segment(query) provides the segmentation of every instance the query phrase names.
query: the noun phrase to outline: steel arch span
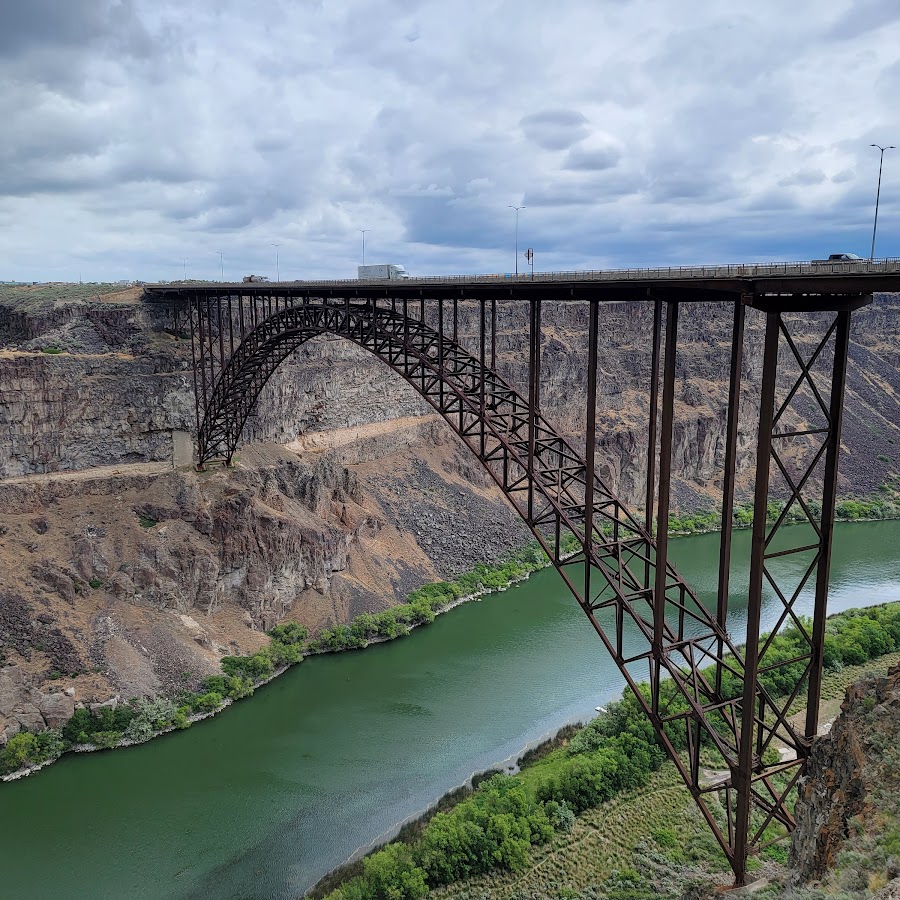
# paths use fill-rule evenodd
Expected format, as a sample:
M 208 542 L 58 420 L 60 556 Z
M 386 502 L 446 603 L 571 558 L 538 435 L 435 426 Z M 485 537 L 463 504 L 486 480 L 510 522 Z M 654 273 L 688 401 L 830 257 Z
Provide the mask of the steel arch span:
M 430 325 L 421 300 L 417 318 L 408 314 L 407 301 L 380 306 L 376 297 L 327 299 L 271 292 L 251 299 L 245 318 L 244 296 L 191 292 L 190 317 L 198 407 L 198 454 L 201 465 L 215 457 L 231 461 L 247 418 L 265 384 L 282 362 L 307 340 L 324 333 L 343 337 L 370 351 L 412 385 L 474 453 L 548 555 L 622 673 L 727 856 L 739 883 L 744 881 L 748 853 L 761 843 L 770 823 L 792 830 L 791 791 L 802 772 L 816 726 L 814 714 L 802 731 L 788 719 L 791 704 L 808 687 L 807 698 L 817 709 L 836 466 L 850 311 L 839 310 L 809 359 L 794 345 L 780 312 L 766 310 L 766 335 L 756 493 L 747 643 L 739 647 L 727 630 L 728 562 L 731 528 L 723 527 L 724 588 L 720 571 L 719 608 L 708 611 L 667 559 L 667 531 L 678 312 L 678 301 L 666 302 L 666 324 L 662 327 L 663 302 L 654 301 L 652 410 L 656 411 L 663 329 L 665 342 L 656 538 L 595 473 L 598 302 L 590 305 L 585 451 L 582 456 L 539 412 L 540 300 L 530 302 L 529 390 L 526 398 L 505 381 L 493 368 L 495 321 L 488 352 L 485 298 L 480 299 L 479 351 L 473 356 L 458 341 L 454 299 L 452 337 L 446 333 L 442 300 Z M 815 556 L 799 588 L 790 596 L 778 590 L 766 560 L 794 551 L 765 552 L 785 514 L 770 529 L 766 521 L 770 459 L 781 465 L 772 441 L 801 433 L 774 431 L 779 419 L 826 349 L 835 357 L 827 403 L 812 384 L 829 424 L 808 433 L 825 437 L 812 465 L 799 484 L 790 480 L 792 500 L 807 509 L 800 493 L 815 465 L 826 460 L 826 481 Z M 785 607 L 780 621 L 797 623 L 809 647 L 787 663 L 764 658 L 770 642 L 758 646 L 762 580 L 771 581 Z M 723 522 L 730 521 L 745 304 L 734 302 L 731 386 Z M 782 335 L 796 356 L 802 373 L 781 408 L 775 411 L 775 379 Z M 789 698 L 771 696 L 760 679 L 762 672 L 799 662 L 805 666 Z M 805 628 L 793 611 L 793 603 L 814 571 L 820 584 L 812 629 Z M 653 465 L 645 519 L 652 527 Z M 656 451 L 656 414 L 651 416 L 649 446 Z M 774 764 L 768 751 L 780 746 L 789 750 Z

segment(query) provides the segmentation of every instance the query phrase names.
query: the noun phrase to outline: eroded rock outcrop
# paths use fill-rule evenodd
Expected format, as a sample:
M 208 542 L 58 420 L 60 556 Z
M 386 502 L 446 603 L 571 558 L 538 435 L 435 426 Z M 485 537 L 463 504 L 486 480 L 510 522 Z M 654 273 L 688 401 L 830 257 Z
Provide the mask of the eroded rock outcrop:
M 18 665 L 0 666 L 0 744 L 20 730 L 38 731 L 59 726 L 71 717 L 75 708 L 74 693 L 70 694 L 61 689 L 56 691 L 44 693 L 33 685 L 31 676 Z
M 816 740 L 795 811 L 797 827 L 793 838 L 789 866 L 795 884 L 821 879 L 834 869 L 848 841 L 858 840 L 860 835 L 878 835 L 896 824 L 900 806 L 900 666 L 896 666 L 885 677 L 864 679 L 849 687 L 841 710 L 828 735 Z M 900 859 L 884 860 L 885 878 L 896 878 L 900 872 Z M 874 858 L 874 849 L 869 845 L 867 854 Z

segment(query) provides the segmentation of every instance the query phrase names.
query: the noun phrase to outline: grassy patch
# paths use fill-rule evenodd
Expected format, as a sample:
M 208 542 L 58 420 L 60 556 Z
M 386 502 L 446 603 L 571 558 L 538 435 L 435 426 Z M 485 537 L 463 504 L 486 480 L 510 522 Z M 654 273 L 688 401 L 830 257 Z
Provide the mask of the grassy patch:
M 12 309 L 29 313 L 33 313 L 60 303 L 77 302 L 103 301 L 104 295 L 118 293 L 123 290 L 123 286 L 114 284 L 90 284 L 56 283 L 52 284 L 0 285 L 0 304 Z

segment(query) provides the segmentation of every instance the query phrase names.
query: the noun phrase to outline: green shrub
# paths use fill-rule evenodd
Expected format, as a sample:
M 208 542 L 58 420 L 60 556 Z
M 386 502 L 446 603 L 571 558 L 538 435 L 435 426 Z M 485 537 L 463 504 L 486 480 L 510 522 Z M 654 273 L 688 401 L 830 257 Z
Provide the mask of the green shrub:
M 208 677 L 203 683 L 204 693 L 214 692 L 224 697 L 228 697 L 232 699 L 239 699 L 253 693 L 254 685 L 252 679 L 248 677 L 220 675 Z
M 274 667 L 279 667 L 293 665 L 302 661 L 302 644 L 294 643 L 282 643 L 281 641 L 273 640 L 267 650 L 269 656 Z
M 134 717 L 135 713 L 131 706 L 120 705 L 116 707 L 103 707 L 95 712 L 85 708 L 77 709 L 72 716 L 61 729 L 62 738 L 68 743 L 97 743 L 96 737 L 97 733 L 118 733 L 117 741 L 128 727 Z
M 552 800 L 545 803 L 545 810 L 549 821 L 554 830 L 567 833 L 571 831 L 574 826 L 577 817 L 564 801 L 562 802 Z
M 102 749 L 111 749 L 117 746 L 119 742 L 123 737 L 123 732 L 112 730 L 97 731 L 92 734 L 90 742 Z
M 274 640 L 286 645 L 293 644 L 297 644 L 302 645 L 307 638 L 308 632 L 306 628 L 298 623 L 290 622 L 286 622 L 272 628 L 268 631 L 268 635 Z
M 11 736 L 0 753 L 0 769 L 4 774 L 32 764 L 38 761 L 39 752 L 37 739 L 35 735 L 24 731 Z
M 36 736 L 38 748 L 38 754 L 41 761 L 58 758 L 66 749 L 59 727 L 40 731 Z
M 212 712 L 218 709 L 223 703 L 223 696 L 219 693 L 215 691 L 209 691 L 201 695 L 197 695 L 194 699 L 193 704 L 193 709 L 198 712 Z
M 223 657 L 220 664 L 222 669 L 225 674 L 242 678 L 249 678 L 254 681 L 260 680 L 269 677 L 274 669 L 273 660 L 267 650 L 263 649 L 249 656 L 229 656 Z
M 134 716 L 124 731 L 124 738 L 137 742 L 146 741 L 162 730 L 176 725 L 178 718 L 178 709 L 173 701 L 166 698 L 161 697 L 151 700 L 142 698 L 133 703 Z

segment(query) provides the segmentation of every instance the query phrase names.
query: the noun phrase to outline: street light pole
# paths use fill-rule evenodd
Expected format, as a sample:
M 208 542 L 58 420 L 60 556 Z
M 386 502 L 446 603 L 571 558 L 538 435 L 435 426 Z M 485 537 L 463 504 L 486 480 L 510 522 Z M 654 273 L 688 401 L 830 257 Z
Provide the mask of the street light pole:
M 527 207 L 508 205 L 508 208 L 512 208 L 516 211 L 515 226 L 515 274 L 518 275 L 518 223 L 519 211 Z
M 873 235 L 870 256 L 870 261 L 874 260 L 875 247 L 875 243 L 877 227 L 878 210 L 880 197 L 880 188 L 882 172 L 884 151 L 888 149 L 896 149 L 895 145 L 889 145 L 885 147 L 875 144 L 869 145 L 880 150 L 880 158 L 878 182 L 873 230 Z
M 220 265 L 221 281 L 224 282 L 224 256 L 222 251 L 218 251 L 218 255 L 220 256 Z
M 278 248 L 282 245 L 274 243 L 272 245 L 275 249 L 276 271 L 276 282 L 280 282 L 280 276 L 279 255 Z
M 358 229 L 362 235 L 362 265 L 365 266 L 366 237 L 366 233 L 372 229 Z

